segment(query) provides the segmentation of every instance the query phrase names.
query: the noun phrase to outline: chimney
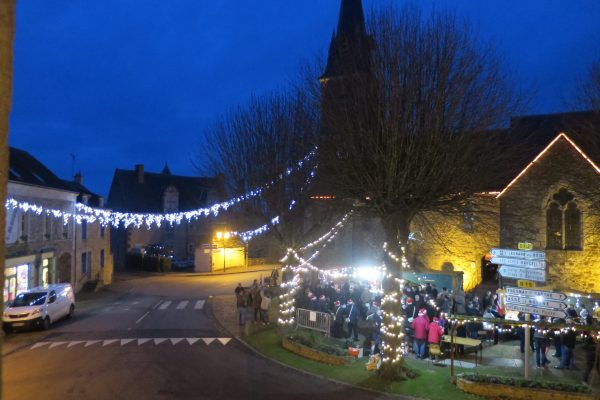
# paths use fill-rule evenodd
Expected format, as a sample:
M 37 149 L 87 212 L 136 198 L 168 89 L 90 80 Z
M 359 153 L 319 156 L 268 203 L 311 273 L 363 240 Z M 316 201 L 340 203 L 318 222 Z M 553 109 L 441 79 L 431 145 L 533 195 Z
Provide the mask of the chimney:
M 98 203 L 99 208 L 104 208 L 104 198 L 100 196 L 98 199 L 99 205 Z
M 142 164 L 136 164 L 135 167 L 135 171 L 137 176 L 137 180 L 138 184 L 140 184 L 144 183 L 144 165 Z
M 74 182 L 81 185 L 83 184 L 83 179 L 82 175 L 80 171 L 79 171 L 75 174 L 74 178 Z

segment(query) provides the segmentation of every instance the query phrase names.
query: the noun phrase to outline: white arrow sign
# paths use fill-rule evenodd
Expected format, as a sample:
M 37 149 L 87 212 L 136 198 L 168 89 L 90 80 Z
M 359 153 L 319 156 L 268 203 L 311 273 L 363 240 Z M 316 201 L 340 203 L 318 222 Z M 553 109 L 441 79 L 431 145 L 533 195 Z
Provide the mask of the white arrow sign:
M 522 312 L 532 314 L 536 314 L 550 317 L 559 318 L 566 318 L 567 315 L 565 311 L 561 310 L 549 309 L 541 308 L 530 306 L 510 303 L 506 303 L 507 310 L 512 311 Z
M 540 297 L 539 300 L 536 298 L 507 295 L 505 298 L 505 303 L 513 303 L 532 306 L 537 307 L 543 307 L 555 309 L 563 310 L 567 308 L 567 304 L 562 302 L 546 300 Z
M 541 260 L 531 260 L 515 258 L 502 257 L 498 257 L 494 256 L 491 260 L 493 264 L 498 264 L 512 266 L 527 268 L 545 269 L 546 265 L 545 261 Z
M 542 291 L 540 290 L 526 289 L 514 287 L 506 287 L 506 294 L 509 295 L 531 297 L 536 297 L 540 296 L 544 299 L 549 300 L 564 301 L 568 297 L 564 293 L 556 292 Z
M 524 251 L 509 249 L 501 249 L 493 248 L 490 253 L 495 257 L 499 257 L 520 258 L 530 260 L 545 260 L 545 252 L 541 251 Z
M 524 268 L 509 266 L 502 265 L 499 270 L 499 273 L 504 277 L 508 278 L 521 279 L 539 282 L 546 282 L 546 271 L 543 269 L 536 269 Z

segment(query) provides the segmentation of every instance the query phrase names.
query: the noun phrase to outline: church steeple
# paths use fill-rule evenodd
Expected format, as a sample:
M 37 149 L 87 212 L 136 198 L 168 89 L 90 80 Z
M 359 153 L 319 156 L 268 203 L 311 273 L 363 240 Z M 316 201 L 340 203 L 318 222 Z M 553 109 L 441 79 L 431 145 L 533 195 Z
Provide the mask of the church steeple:
M 327 66 L 325 71 L 321 78 L 322 82 L 330 79 L 352 74 L 357 73 L 363 73 L 368 71 L 369 65 L 370 39 L 366 31 L 364 14 L 362 4 L 362 0 L 342 0 L 341 3 L 337 29 L 332 38 L 329 50 Z

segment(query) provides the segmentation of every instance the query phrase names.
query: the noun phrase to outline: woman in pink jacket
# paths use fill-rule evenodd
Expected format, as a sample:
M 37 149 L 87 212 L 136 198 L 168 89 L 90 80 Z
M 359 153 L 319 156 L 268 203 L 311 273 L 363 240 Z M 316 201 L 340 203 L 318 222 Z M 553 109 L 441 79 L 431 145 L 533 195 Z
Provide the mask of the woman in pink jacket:
M 428 344 L 430 345 L 434 344 L 435 345 L 439 345 L 444 331 L 442 327 L 439 324 L 439 319 L 438 317 L 434 317 L 432 322 L 429 324 L 428 331 Z

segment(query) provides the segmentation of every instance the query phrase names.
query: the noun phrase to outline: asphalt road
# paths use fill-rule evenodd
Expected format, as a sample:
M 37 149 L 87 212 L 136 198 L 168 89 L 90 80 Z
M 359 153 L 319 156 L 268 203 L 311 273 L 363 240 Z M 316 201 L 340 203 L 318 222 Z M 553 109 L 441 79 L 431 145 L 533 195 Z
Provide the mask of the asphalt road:
M 209 276 L 195 276 L 187 274 L 171 274 L 159 276 L 127 276 L 115 283 L 109 291 L 77 304 L 75 318 L 58 322 L 48 331 L 13 334 L 6 336 L 3 351 L 3 400 L 34 398 L 55 399 L 276 399 L 321 399 L 336 400 L 385 398 L 376 394 L 336 384 L 283 367 L 257 355 L 223 331 L 209 316 L 209 296 L 231 293 L 237 282 L 247 285 L 260 274 Z

